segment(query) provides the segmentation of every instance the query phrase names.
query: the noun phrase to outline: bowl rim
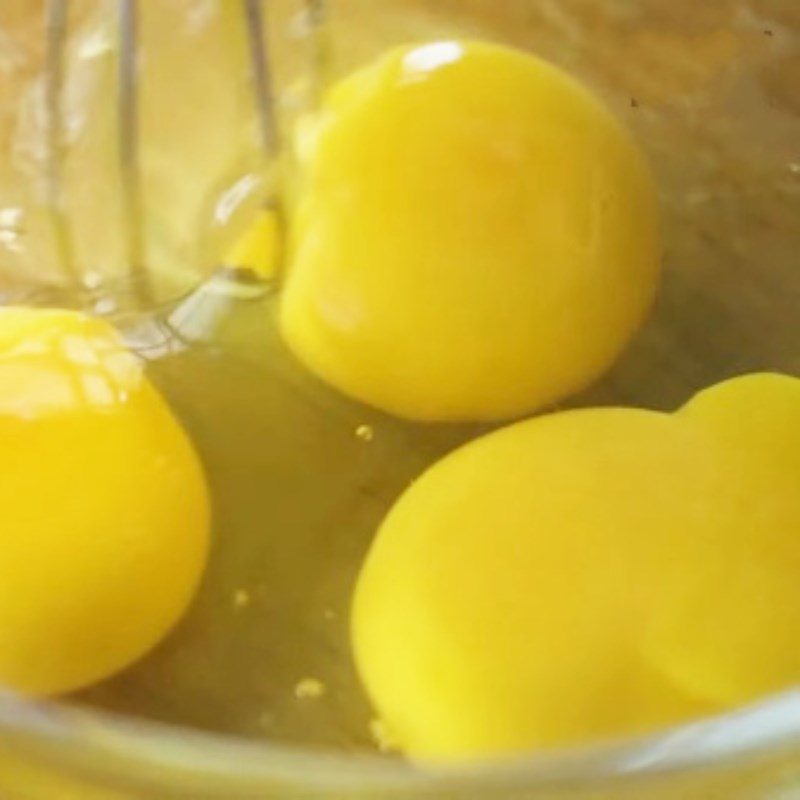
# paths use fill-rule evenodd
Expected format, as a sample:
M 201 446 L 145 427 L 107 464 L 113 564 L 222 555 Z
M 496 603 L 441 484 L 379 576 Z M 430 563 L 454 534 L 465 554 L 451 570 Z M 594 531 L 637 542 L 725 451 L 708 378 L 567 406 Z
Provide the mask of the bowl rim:
M 59 701 L 35 701 L 0 691 L 0 745 L 7 755 L 36 759 L 62 776 L 74 775 L 103 788 L 154 791 L 183 791 L 202 788 L 204 797 L 233 798 L 232 793 L 280 790 L 287 792 L 314 792 L 321 797 L 337 792 L 356 798 L 382 791 L 406 797 L 419 793 L 498 791 L 532 787 L 577 788 L 720 769 L 751 766 L 771 759 L 800 761 L 800 685 L 754 704 L 637 737 L 458 765 L 421 765 L 383 755 L 307 748 L 137 718 Z

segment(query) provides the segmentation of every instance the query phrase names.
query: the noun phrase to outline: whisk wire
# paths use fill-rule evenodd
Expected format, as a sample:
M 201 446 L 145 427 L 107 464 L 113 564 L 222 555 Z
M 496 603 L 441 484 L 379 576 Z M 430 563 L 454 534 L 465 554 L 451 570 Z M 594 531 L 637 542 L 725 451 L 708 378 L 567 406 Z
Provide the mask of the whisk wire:
M 306 13 L 308 17 L 312 51 L 312 66 L 313 72 L 311 85 L 313 94 L 311 101 L 315 107 L 320 103 L 322 94 L 326 87 L 326 78 L 329 72 L 330 50 L 330 44 L 328 36 L 327 15 L 328 10 L 326 0 L 306 0 Z
M 121 181 L 124 235 L 127 265 L 134 291 L 145 304 L 152 299 L 150 276 L 144 262 L 145 250 L 140 165 L 139 130 L 139 104 L 137 67 L 138 25 L 136 0 L 118 0 L 119 55 L 118 64 L 118 147 Z
M 65 206 L 63 190 L 64 150 L 64 118 L 63 99 L 64 65 L 69 9 L 69 0 L 47 0 L 45 21 L 47 44 L 45 52 L 44 87 L 44 120 L 46 143 L 45 189 L 47 210 L 53 232 L 56 251 L 60 267 L 70 281 L 77 282 L 80 276 L 76 265 L 74 244 Z
M 262 152 L 267 162 L 277 155 L 279 140 L 275 110 L 274 88 L 271 77 L 268 38 L 265 32 L 265 21 L 262 0 L 242 0 L 247 27 L 250 61 L 250 69 L 259 128 Z
M 138 24 L 135 0 L 119 0 L 117 11 L 119 28 L 118 97 L 118 112 L 119 162 L 122 181 L 122 201 L 126 256 L 129 276 L 133 284 L 133 289 L 141 301 L 147 303 L 153 299 L 149 273 L 144 262 L 145 249 L 139 147 L 139 104 L 137 66 Z

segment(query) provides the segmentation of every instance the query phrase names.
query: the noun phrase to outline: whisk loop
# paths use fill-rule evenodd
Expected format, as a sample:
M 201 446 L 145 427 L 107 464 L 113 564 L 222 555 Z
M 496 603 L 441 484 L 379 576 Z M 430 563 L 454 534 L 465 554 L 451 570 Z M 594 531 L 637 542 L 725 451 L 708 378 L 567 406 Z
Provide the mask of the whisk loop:
M 127 275 L 136 299 L 147 306 L 156 300 L 151 274 L 148 268 L 145 214 L 147 197 L 143 193 L 140 133 L 140 100 L 138 66 L 141 44 L 138 0 L 115 0 L 116 72 L 116 126 L 120 201 L 122 212 L 122 229 Z M 46 0 L 46 50 L 44 68 L 46 154 L 45 175 L 45 196 L 60 268 L 70 285 L 80 291 L 97 289 L 86 285 L 77 260 L 74 233 L 69 214 L 69 203 L 64 180 L 65 142 L 64 90 L 67 66 L 66 52 L 69 30 L 70 0 Z M 259 144 L 265 163 L 272 163 L 278 155 L 280 140 L 276 111 L 276 100 L 269 46 L 269 18 L 265 6 L 266 0 L 239 0 L 245 23 L 248 72 L 259 133 Z M 303 0 L 305 13 L 309 22 L 314 78 L 317 86 L 325 49 L 324 37 L 320 32 L 324 15 L 324 0 Z

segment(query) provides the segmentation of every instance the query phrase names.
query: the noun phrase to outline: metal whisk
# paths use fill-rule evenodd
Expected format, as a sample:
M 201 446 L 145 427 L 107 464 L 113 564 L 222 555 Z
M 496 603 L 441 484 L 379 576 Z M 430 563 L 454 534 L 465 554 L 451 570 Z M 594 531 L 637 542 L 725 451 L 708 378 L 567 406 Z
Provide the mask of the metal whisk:
M 138 0 L 113 0 L 111 6 L 115 16 L 117 151 L 122 214 L 125 267 L 138 303 L 147 307 L 155 297 L 145 257 L 146 249 L 141 172 L 137 62 L 140 41 Z M 53 232 L 57 259 L 63 273 L 73 286 L 81 287 L 81 270 L 77 262 L 74 232 L 71 228 L 64 180 L 65 140 L 64 93 L 70 0 L 46 0 L 46 44 L 44 64 L 44 139 L 46 147 L 44 185 L 45 202 Z M 249 79 L 259 133 L 259 146 L 265 163 L 276 159 L 280 145 L 272 68 L 267 35 L 268 21 L 264 6 L 266 0 L 234 0 L 239 3 L 245 24 Z M 324 23 L 325 13 L 324 0 L 303 0 L 302 11 L 305 15 L 312 49 L 312 71 L 321 72 L 325 58 Z M 320 85 L 321 75 L 314 75 L 314 85 Z

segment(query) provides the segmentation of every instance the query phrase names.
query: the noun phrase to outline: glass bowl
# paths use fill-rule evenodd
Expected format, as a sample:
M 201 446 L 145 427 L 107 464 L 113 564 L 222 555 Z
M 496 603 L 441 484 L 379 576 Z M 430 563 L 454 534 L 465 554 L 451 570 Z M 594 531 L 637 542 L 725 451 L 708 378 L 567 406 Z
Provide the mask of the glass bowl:
M 408 481 L 439 456 L 486 429 L 477 425 L 413 425 L 347 400 L 303 372 L 284 349 L 273 325 L 274 294 L 267 285 L 254 292 L 212 276 L 210 258 L 190 248 L 213 242 L 213 201 L 239 180 L 251 163 L 247 126 L 214 76 L 215 52 L 204 50 L 203 25 L 213 25 L 225 0 L 170 0 L 149 14 L 189 14 L 193 23 L 163 38 L 201 36 L 190 43 L 201 53 L 208 100 L 202 138 L 175 122 L 167 163 L 156 265 L 167 272 L 178 263 L 177 290 L 152 313 L 119 319 L 131 342 L 150 359 L 150 371 L 193 437 L 208 469 L 216 516 L 214 553 L 201 593 L 177 632 L 140 663 L 105 683 L 58 702 L 36 702 L 0 695 L 0 796 L 9 800 L 51 798 L 333 799 L 444 798 L 783 800 L 800 796 L 800 692 L 788 691 L 751 707 L 636 739 L 464 768 L 421 768 L 385 752 L 350 661 L 347 634 L 348 603 L 355 574 L 380 518 Z M 671 410 L 704 386 L 745 371 L 769 369 L 800 374 L 800 280 L 796 254 L 800 246 L 800 8 L 794 0 L 672 0 L 331 0 L 326 38 L 327 76 L 341 74 L 395 43 L 451 37 L 488 38 L 531 50 L 561 65 L 596 90 L 635 133 L 655 168 L 661 190 L 666 247 L 664 280 L 652 316 L 623 357 L 602 380 L 568 406 L 621 404 Z M 298 2 L 272 0 L 280 34 L 274 50 L 283 113 L 295 111 L 302 22 Z M 13 181 L 0 182 L 0 277 L 20 239 Z M 12 1 L 0 14 L 0 75 L 38 54 L 9 33 L 3 14 L 24 16 L 28 4 Z M 176 70 L 167 89 L 178 92 L 185 77 Z M 169 96 L 162 78 L 152 96 Z

